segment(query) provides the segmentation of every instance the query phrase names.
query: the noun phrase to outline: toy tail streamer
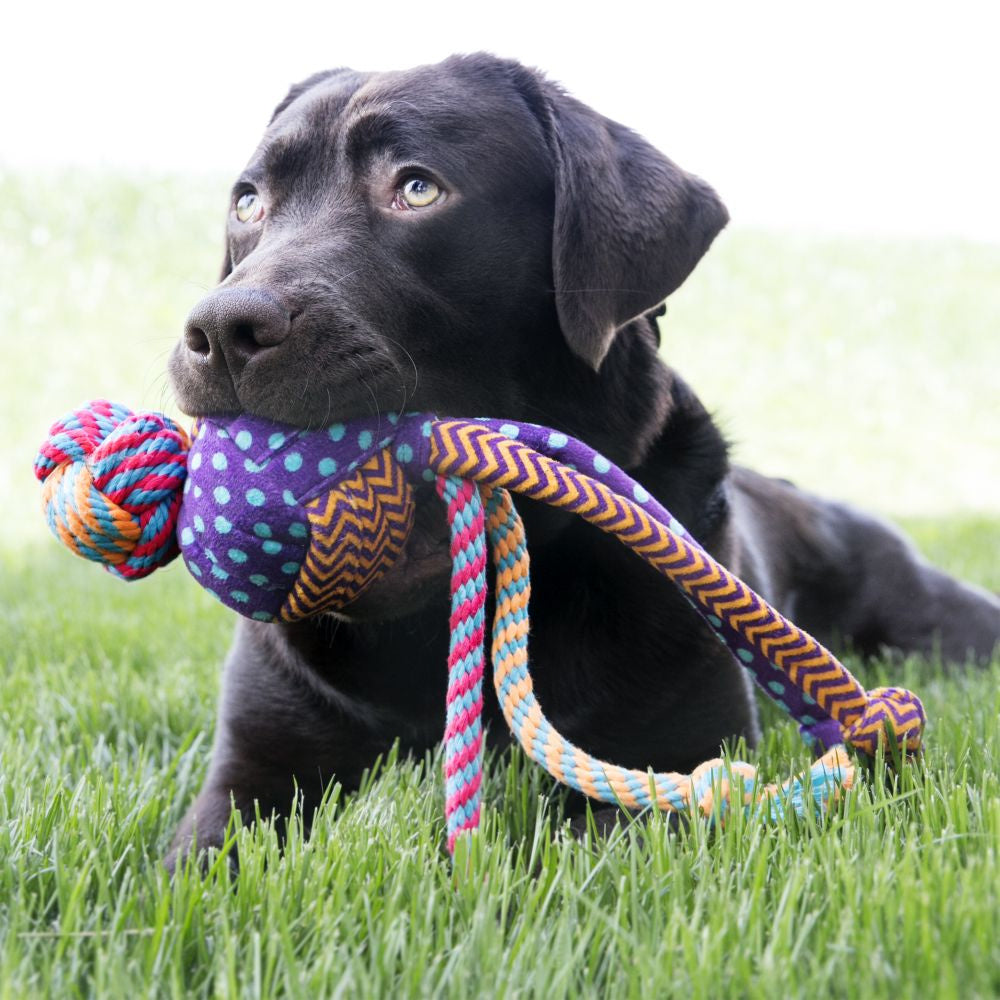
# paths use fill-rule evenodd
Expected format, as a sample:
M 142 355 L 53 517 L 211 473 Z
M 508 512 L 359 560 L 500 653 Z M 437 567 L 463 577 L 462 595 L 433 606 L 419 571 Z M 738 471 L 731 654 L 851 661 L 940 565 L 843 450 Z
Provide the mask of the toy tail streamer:
M 220 600 L 246 616 L 265 621 L 292 621 L 348 605 L 392 565 L 405 544 L 413 519 L 412 483 L 435 482 L 450 521 L 452 570 L 445 764 L 448 847 L 479 824 L 483 758 L 482 705 L 487 554 L 492 553 L 496 584 L 492 647 L 493 681 L 506 722 L 528 755 L 558 780 L 602 802 L 723 818 L 733 807 L 766 822 L 788 813 L 822 812 L 854 784 L 856 771 L 846 746 L 870 756 L 882 745 L 906 756 L 919 750 L 926 717 L 920 699 L 902 687 L 865 690 L 838 659 L 713 559 L 645 489 L 598 452 L 562 433 L 530 423 L 444 419 L 427 414 L 353 421 L 310 432 L 246 417 L 199 423 L 189 454 L 185 432 L 160 414 L 133 414 L 125 408 L 99 400 L 54 425 L 35 462 L 49 524 L 62 542 L 127 579 L 148 574 L 180 552 L 191 574 Z M 512 492 L 576 514 L 619 541 L 676 585 L 754 681 L 798 723 L 805 740 L 823 752 L 808 772 L 779 785 L 763 784 L 750 764 L 710 760 L 688 775 L 639 771 L 599 760 L 569 742 L 549 723 L 533 693 L 528 657 L 529 562 L 523 526 L 512 501 Z

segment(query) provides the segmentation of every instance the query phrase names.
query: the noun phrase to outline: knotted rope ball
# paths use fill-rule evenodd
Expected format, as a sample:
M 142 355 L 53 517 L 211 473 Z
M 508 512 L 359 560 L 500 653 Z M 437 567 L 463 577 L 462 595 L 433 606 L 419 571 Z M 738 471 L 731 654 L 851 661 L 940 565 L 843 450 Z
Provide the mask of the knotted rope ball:
M 839 660 L 714 560 L 653 496 L 600 453 L 556 430 L 515 421 L 439 419 L 426 413 L 363 419 L 307 430 L 247 417 L 198 421 L 191 441 L 169 418 L 98 401 L 55 423 L 35 462 L 51 530 L 74 551 L 129 579 L 145 576 L 180 553 L 192 576 L 223 603 L 254 620 L 291 622 L 325 611 L 344 609 L 395 563 L 412 528 L 415 484 L 434 483 L 446 506 L 451 531 L 452 599 L 445 760 L 448 844 L 478 824 L 483 750 L 481 719 L 487 551 L 492 553 L 496 593 L 492 648 L 494 684 L 506 721 L 526 752 L 559 780 L 597 799 L 636 808 L 697 812 L 714 819 L 735 806 L 765 821 L 793 812 L 821 811 L 853 785 L 855 773 L 844 743 L 868 754 L 893 744 L 903 756 L 919 750 L 925 714 L 917 695 L 897 687 L 866 692 Z M 565 739 L 548 721 L 533 694 L 528 658 L 530 577 L 526 540 L 511 491 L 579 515 L 618 540 L 676 584 L 703 619 L 767 694 L 795 719 L 808 742 L 826 751 L 806 774 L 777 785 L 763 785 L 750 764 L 708 761 L 689 775 L 636 771 L 596 759 Z
M 134 414 L 125 407 L 101 400 L 54 423 L 35 460 L 35 474 L 44 486 L 44 507 L 50 528 L 64 544 L 81 556 L 101 562 L 112 572 L 126 579 L 141 578 L 175 557 L 178 551 L 175 532 L 186 474 L 188 435 L 170 419 L 158 413 Z

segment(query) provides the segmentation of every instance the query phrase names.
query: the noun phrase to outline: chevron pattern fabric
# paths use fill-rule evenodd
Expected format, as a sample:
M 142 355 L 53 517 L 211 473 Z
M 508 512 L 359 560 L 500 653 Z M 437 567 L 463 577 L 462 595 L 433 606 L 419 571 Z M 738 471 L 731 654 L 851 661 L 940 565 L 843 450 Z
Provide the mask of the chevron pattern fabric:
M 345 608 L 396 562 L 409 534 L 413 516 L 412 492 L 400 466 L 385 449 L 374 454 L 350 476 L 339 481 L 334 488 L 306 503 L 305 510 L 311 527 L 310 544 L 298 575 L 279 615 L 282 621 L 302 620 L 329 608 Z

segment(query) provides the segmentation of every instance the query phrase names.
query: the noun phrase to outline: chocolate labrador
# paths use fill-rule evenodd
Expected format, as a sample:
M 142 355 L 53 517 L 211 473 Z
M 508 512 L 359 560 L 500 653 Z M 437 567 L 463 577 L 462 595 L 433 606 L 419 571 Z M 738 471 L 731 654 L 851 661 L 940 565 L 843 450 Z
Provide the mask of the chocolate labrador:
M 927 565 L 896 530 L 867 514 L 730 465 L 725 441 L 694 393 L 659 357 L 656 317 L 728 220 L 714 189 L 681 169 L 633 132 L 585 107 L 542 76 L 514 62 L 479 54 L 396 73 L 329 71 L 296 85 L 276 109 L 261 143 L 233 189 L 222 283 L 194 308 L 169 366 L 179 405 L 192 415 L 246 412 L 312 428 L 359 414 L 425 410 L 456 416 L 490 415 L 544 423 L 585 440 L 623 467 L 657 496 L 713 554 L 820 640 L 848 639 L 860 650 L 940 651 L 951 661 L 988 657 L 1000 635 L 1000 601 Z M 449 565 L 444 519 L 436 497 L 420 498 L 416 528 L 401 561 L 346 612 L 292 625 L 239 621 L 227 668 L 209 776 L 177 834 L 168 864 L 189 850 L 221 844 L 231 809 L 286 815 L 297 789 L 308 812 L 334 777 L 349 790 L 394 741 L 417 753 L 435 745 L 443 732 Z M 604 535 L 573 518 L 520 501 L 531 545 L 533 584 L 531 653 L 537 696 L 555 725 L 586 750 L 624 765 L 684 770 L 715 754 L 726 737 L 760 737 L 749 680 L 669 583 Z M 494 701 L 486 707 L 494 740 L 506 732 Z

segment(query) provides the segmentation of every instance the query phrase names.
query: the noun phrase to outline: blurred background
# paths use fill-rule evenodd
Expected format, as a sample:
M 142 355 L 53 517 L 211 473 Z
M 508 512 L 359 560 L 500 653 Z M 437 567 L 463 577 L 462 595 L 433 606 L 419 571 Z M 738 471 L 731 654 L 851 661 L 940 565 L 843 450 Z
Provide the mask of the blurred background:
M 230 183 L 252 151 L 272 109 L 292 82 L 322 68 L 393 69 L 483 48 L 539 67 L 583 100 L 644 134 L 680 164 L 710 180 L 728 204 L 734 221 L 671 304 L 664 325 L 664 352 L 717 414 L 740 460 L 901 518 L 927 540 L 941 521 L 974 534 L 1000 526 L 1000 137 L 997 129 L 999 9 L 987 4 L 623 3 L 592 8 L 569 3 L 448 3 L 171 5 L 23 5 L 5 14 L 0 53 L 0 307 L 1 529 L 5 548 L 35 542 L 44 531 L 29 470 L 35 447 L 53 418 L 95 396 L 172 409 L 162 367 L 189 309 L 216 280 Z

